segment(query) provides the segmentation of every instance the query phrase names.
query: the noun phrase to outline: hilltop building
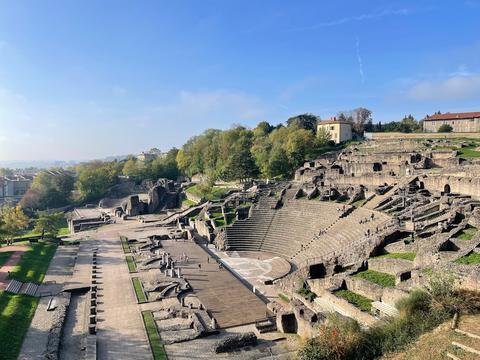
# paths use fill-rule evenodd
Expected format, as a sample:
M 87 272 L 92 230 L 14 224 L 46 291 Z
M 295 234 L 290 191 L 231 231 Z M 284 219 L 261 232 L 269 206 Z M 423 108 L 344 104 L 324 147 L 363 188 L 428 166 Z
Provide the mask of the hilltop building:
M 438 130 L 442 125 L 447 124 L 451 126 L 454 132 L 480 132 L 480 112 L 467 112 L 465 113 L 454 113 L 436 114 L 426 117 L 423 122 L 423 128 L 424 132 L 438 132 Z
M 331 140 L 338 144 L 339 143 L 353 139 L 352 138 L 352 126 L 351 122 L 346 121 L 337 119 L 336 117 L 332 117 L 331 119 L 323 121 L 319 121 L 317 124 L 317 132 L 322 128 L 327 130 L 331 135 Z

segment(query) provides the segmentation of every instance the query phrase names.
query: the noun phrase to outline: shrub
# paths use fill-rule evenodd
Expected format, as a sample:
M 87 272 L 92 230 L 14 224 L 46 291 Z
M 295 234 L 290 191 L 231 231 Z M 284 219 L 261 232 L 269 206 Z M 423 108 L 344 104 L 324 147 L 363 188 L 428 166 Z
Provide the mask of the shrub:
M 453 129 L 451 125 L 447 124 L 443 124 L 439 127 L 438 132 L 441 133 L 448 133 L 453 131 Z
M 332 360 L 355 359 L 355 352 L 358 347 L 362 337 L 361 329 L 356 321 L 338 316 L 333 315 L 328 318 L 326 323 L 321 325 L 319 329 L 319 336 L 308 341 L 305 346 L 301 349 L 298 355 L 301 360 Z

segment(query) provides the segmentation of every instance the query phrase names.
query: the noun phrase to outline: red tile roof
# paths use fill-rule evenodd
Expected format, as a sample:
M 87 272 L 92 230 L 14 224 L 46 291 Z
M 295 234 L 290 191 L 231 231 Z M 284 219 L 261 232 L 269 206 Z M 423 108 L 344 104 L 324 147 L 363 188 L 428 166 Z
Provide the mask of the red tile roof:
M 480 118 L 480 112 L 467 112 L 463 113 L 454 113 L 436 114 L 429 116 L 426 117 L 425 120 L 446 120 L 465 119 Z
M 318 123 L 319 125 L 336 124 L 351 124 L 351 122 L 337 119 L 338 118 L 334 117 L 332 118 L 327 120 L 319 121 Z

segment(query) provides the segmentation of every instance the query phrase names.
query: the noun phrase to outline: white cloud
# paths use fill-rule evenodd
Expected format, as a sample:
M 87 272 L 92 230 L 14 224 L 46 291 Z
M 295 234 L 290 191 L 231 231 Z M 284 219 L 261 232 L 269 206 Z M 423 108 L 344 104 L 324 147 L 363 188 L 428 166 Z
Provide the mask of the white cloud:
M 419 81 L 406 91 L 407 100 L 423 101 L 460 100 L 465 100 L 474 98 L 478 98 L 480 91 L 480 74 L 475 74 L 461 75 L 457 73 L 452 75 L 445 79 L 439 80 L 431 80 Z
M 359 72 L 362 83 L 366 82 L 365 81 L 365 78 L 363 68 L 363 64 L 362 59 L 360 53 L 360 40 L 357 34 L 356 39 L 356 51 L 357 59 L 359 67 Z
M 370 13 L 366 13 L 355 16 L 345 17 L 321 22 L 305 27 L 298 28 L 293 30 L 313 30 L 321 28 L 328 27 L 337 26 L 352 22 L 359 22 L 369 20 L 377 19 L 389 16 L 405 16 L 411 14 L 412 12 L 411 10 L 404 8 L 398 9 L 386 9 L 379 11 Z

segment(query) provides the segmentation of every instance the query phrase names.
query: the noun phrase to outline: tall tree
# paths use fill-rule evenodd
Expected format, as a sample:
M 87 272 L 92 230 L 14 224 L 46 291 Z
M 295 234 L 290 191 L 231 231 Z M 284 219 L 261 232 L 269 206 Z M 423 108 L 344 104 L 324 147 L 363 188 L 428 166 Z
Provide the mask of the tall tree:
M 293 127 L 299 129 L 303 129 L 308 130 L 314 132 L 316 132 L 316 127 L 317 123 L 320 118 L 319 117 L 309 113 L 304 113 L 306 114 L 302 114 L 292 117 L 290 117 L 287 121 L 287 126 L 291 128 Z
M 22 231 L 26 229 L 29 223 L 29 219 L 23 211 L 21 205 L 14 206 L 4 206 L 1 211 L 1 221 L 2 227 L 1 231 L 5 240 L 10 240 L 19 235 Z
M 36 233 L 42 234 L 42 240 L 46 236 L 54 238 L 58 235 L 59 230 L 61 226 L 60 223 L 64 216 L 63 212 L 49 213 L 45 211 L 42 211 L 37 213 L 38 218 L 35 220 L 35 224 L 34 231 Z

